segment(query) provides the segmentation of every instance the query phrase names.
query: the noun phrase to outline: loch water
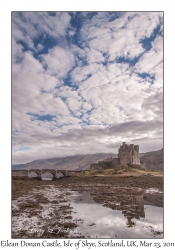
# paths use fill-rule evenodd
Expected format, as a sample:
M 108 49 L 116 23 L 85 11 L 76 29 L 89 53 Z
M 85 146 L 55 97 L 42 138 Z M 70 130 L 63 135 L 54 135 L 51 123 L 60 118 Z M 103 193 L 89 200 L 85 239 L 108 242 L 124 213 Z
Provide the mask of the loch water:
M 128 211 L 120 209 L 114 210 L 94 201 L 94 197 L 92 196 L 90 191 L 73 191 L 70 189 L 60 189 L 53 185 L 46 185 L 45 187 L 39 190 L 35 188 L 28 194 L 12 201 L 12 213 L 14 210 L 14 216 L 12 216 L 12 237 L 17 237 L 21 235 L 21 232 L 25 232 L 24 238 L 32 238 L 32 232 L 37 232 L 36 237 L 42 238 L 42 234 L 44 230 L 52 230 L 52 227 L 53 222 L 60 224 L 57 215 L 58 206 L 64 206 L 68 205 L 72 208 L 69 213 L 70 218 L 66 220 L 64 216 L 64 222 L 72 222 L 76 224 L 76 227 L 70 231 L 69 237 L 72 238 L 76 237 L 95 238 L 103 238 L 134 239 L 138 238 L 142 239 L 149 238 L 163 238 L 163 206 L 158 202 L 164 196 L 160 191 L 155 189 L 145 190 L 144 194 L 134 195 L 132 197 L 135 210 L 131 211 L 128 205 Z M 27 204 L 32 202 L 36 205 L 37 200 L 33 197 L 40 195 L 49 201 L 43 204 L 41 199 L 40 204 L 40 211 L 29 206 L 22 210 L 19 210 L 21 204 Z M 54 200 L 61 195 L 65 198 L 61 204 L 53 202 Z
M 124 211 L 114 210 L 110 209 L 112 208 L 105 207 L 100 204 L 96 203 L 90 195 L 90 191 L 86 191 L 81 193 L 81 195 L 72 197 L 71 205 L 76 213 L 73 213 L 73 219 L 78 221 L 77 233 L 83 235 L 88 238 L 127 238 L 125 239 L 134 238 L 163 238 L 163 207 L 156 206 L 155 204 L 148 205 L 144 205 L 143 196 L 139 195 L 134 199 L 138 201 L 137 212 L 135 218 L 131 216 L 125 216 Z M 154 193 L 151 195 L 155 195 L 155 191 Z M 159 196 L 163 195 L 159 193 Z M 148 189 L 147 193 L 148 192 L 150 194 Z

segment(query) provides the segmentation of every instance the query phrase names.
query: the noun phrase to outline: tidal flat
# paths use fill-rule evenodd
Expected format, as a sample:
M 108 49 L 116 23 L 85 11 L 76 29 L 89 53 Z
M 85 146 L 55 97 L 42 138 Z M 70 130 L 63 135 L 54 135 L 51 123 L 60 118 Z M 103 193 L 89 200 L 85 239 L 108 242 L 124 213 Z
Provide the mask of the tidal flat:
M 130 239 L 139 238 L 163 238 L 163 176 L 107 176 L 99 175 L 90 176 L 81 175 L 77 176 L 66 177 L 51 181 L 12 177 L 12 238 L 106 238 Z

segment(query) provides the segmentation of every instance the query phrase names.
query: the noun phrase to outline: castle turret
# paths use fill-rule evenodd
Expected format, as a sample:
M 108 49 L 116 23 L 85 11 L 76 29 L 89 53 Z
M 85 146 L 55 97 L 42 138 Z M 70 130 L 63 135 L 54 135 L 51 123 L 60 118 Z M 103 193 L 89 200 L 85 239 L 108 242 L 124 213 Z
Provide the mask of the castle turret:
M 131 144 L 129 145 L 124 142 L 123 141 L 123 145 L 121 147 L 120 145 L 118 157 L 120 161 L 120 164 L 123 165 L 133 165 L 135 164 L 140 165 L 139 148 L 139 146 L 137 145 Z

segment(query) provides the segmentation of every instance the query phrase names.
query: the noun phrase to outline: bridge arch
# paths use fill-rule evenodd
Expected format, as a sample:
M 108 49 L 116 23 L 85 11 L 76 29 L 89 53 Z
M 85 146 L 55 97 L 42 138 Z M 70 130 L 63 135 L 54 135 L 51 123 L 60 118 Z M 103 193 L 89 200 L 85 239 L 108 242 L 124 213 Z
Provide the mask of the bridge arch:
M 56 177 L 59 178 L 65 177 L 67 175 L 62 171 L 58 171 L 57 169 L 57 172 Z
M 28 172 L 28 177 L 31 178 L 37 178 L 35 177 L 40 178 L 41 178 L 41 170 L 39 169 L 30 169 Z
M 42 169 L 41 176 L 42 178 L 43 174 L 47 174 L 48 173 L 52 175 L 53 176 L 52 179 L 56 179 L 56 170 L 46 169 Z
M 72 172 L 76 172 L 74 171 L 68 170 L 52 169 L 29 169 L 27 170 L 12 170 L 12 176 L 23 176 L 27 177 L 32 178 L 42 179 L 42 174 L 46 173 L 50 173 L 53 177 L 53 179 L 54 179 L 61 177 L 66 177 L 72 175 Z
M 28 175 L 29 178 L 35 178 L 39 176 L 37 173 L 32 171 L 32 173 L 31 171 Z
M 52 180 L 53 178 L 53 174 L 48 172 L 45 172 L 41 174 L 42 181 L 43 180 Z

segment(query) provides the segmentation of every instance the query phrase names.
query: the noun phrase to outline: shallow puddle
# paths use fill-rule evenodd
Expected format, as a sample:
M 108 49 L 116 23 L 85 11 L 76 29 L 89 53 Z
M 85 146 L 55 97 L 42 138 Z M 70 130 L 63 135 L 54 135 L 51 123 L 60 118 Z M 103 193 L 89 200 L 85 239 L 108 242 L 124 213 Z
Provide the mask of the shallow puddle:
M 125 216 L 122 211 L 115 210 L 102 206 L 101 204 L 95 203 L 90 195 L 90 192 L 86 191 L 79 196 L 74 198 L 71 205 L 76 212 L 73 216 L 74 220 L 77 220 L 79 226 L 76 229 L 78 234 L 80 233 L 86 237 L 95 238 L 155 238 L 163 238 L 163 234 L 159 232 L 163 232 L 163 208 L 143 204 L 143 198 L 138 210 L 139 218 L 132 218 L 132 215 Z M 139 201 L 140 203 L 140 196 Z
M 81 192 L 62 189 L 49 185 L 42 189 L 34 189 L 27 195 L 12 201 L 12 238 L 74 238 L 72 237 L 98 238 L 163 238 L 163 208 L 162 206 L 163 194 L 157 190 L 146 190 L 145 192 L 133 189 L 118 189 L 118 194 L 114 192 L 112 197 L 117 198 L 111 201 L 111 197 L 109 194 L 109 198 L 107 201 L 108 193 L 104 190 L 99 192 L 95 199 L 99 198 L 99 203 L 94 201 L 94 196 L 95 192 L 85 191 Z

